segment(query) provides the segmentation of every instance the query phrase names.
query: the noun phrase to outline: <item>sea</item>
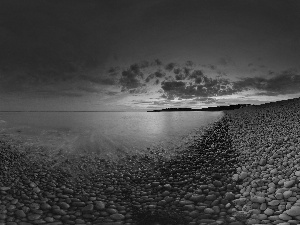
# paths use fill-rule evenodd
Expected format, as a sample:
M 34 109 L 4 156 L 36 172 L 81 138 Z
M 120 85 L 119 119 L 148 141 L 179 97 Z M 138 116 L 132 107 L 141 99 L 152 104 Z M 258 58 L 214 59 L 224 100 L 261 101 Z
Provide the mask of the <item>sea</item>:
M 106 157 L 110 157 L 120 154 L 146 152 L 155 149 L 172 149 L 181 147 L 188 142 L 208 125 L 213 123 L 223 116 L 223 112 L 188 112 L 178 111 L 176 112 L 0 112 L 0 140 L 9 140 L 23 145 L 35 147 L 40 147 L 64 151 L 68 153 L 95 153 Z

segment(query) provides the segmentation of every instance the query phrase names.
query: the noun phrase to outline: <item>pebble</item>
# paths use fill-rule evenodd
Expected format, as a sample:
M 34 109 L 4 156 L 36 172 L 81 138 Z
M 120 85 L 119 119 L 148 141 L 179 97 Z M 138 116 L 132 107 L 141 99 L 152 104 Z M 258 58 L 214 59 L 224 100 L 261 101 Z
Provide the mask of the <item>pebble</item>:
M 292 217 L 299 216 L 300 214 L 300 206 L 293 206 L 288 210 L 284 212 L 290 216 L 294 216 Z
M 284 183 L 284 187 L 288 188 L 293 186 L 295 182 L 295 180 L 291 180 L 289 181 L 285 181 Z
M 294 136 L 292 127 L 296 120 L 287 125 L 287 131 L 281 125 L 283 121 L 278 113 L 266 113 L 267 117 L 262 117 L 264 110 L 259 108 L 250 113 L 246 113 L 250 108 L 225 112 L 225 121 L 215 124 L 213 132 L 207 132 L 208 136 L 201 141 L 172 160 L 165 160 L 158 157 L 159 164 L 146 158 L 139 161 L 139 157 L 128 159 L 130 169 L 101 161 L 97 164 L 102 169 L 89 177 L 88 173 L 83 176 L 79 176 L 74 183 L 69 175 L 65 175 L 63 171 L 51 170 L 51 173 L 40 168 L 31 168 L 25 171 L 23 177 L 17 173 L 11 176 L 20 177 L 25 180 L 20 180 L 20 194 L 13 188 L 6 190 L 13 198 L 9 200 L 0 199 L 0 205 L 5 201 L 1 214 L 4 221 L 12 215 L 27 222 L 58 224 L 95 224 L 115 224 L 123 224 L 130 225 L 135 224 L 136 214 L 131 211 L 135 209 L 141 213 L 145 210 L 146 214 L 167 212 L 174 213 L 169 219 L 177 217 L 185 220 L 190 225 L 202 223 L 239 225 L 244 224 L 278 224 L 300 219 L 299 204 L 299 182 L 294 180 L 300 176 L 299 168 L 292 168 L 299 163 L 297 159 L 299 146 L 298 141 L 294 144 L 294 137 L 298 132 L 296 128 Z M 13 182 L 3 182 L 0 177 L 0 192 L 3 187 L 9 186 Z M 17 202 L 11 203 L 12 199 L 17 199 L 23 205 L 18 207 Z M 247 217 L 237 222 L 237 215 Z M 3 151 L 0 146 L 0 158 Z M 267 125 L 261 122 L 268 120 Z M 93 162 L 87 161 L 87 166 Z M 136 169 L 132 168 L 136 162 Z M 107 171 L 103 167 L 107 164 Z M 148 163 L 154 166 L 149 168 Z M 293 107 L 288 107 L 288 112 Z M 220 142 L 215 140 L 220 138 Z M 33 203 L 40 205 L 30 205 Z

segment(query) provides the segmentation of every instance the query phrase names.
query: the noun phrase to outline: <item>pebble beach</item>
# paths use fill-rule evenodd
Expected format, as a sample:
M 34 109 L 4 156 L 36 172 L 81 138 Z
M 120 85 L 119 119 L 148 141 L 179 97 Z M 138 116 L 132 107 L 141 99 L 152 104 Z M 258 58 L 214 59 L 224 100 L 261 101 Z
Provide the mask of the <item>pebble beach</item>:
M 31 151 L 6 141 L 0 141 L 0 225 L 59 224 L 138 225 L 203 225 L 208 224 L 215 225 L 272 224 L 289 225 L 300 224 L 300 147 L 299 116 L 300 99 L 286 101 L 258 106 L 251 106 L 231 111 L 225 111 L 223 117 L 205 128 L 201 136 L 195 137 L 186 148 L 166 157 L 162 152 L 152 152 L 142 155 L 124 155 L 119 160 L 111 161 L 92 155 L 85 154 L 73 156 L 60 154 L 55 157 L 43 151 Z

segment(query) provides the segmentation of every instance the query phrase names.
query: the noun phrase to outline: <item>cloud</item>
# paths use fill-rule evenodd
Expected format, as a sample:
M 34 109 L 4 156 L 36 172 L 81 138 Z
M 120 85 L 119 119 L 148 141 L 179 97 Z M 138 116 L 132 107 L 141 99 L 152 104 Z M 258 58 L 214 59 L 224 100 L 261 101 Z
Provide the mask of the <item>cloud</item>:
M 154 62 L 151 63 L 151 65 L 155 66 L 159 66 L 163 65 L 162 61 L 158 59 L 155 59 Z
M 238 90 L 256 89 L 258 90 L 265 91 L 264 95 L 268 95 L 272 96 L 281 94 L 292 94 L 299 93 L 300 91 L 300 75 L 295 74 L 296 70 L 292 69 L 284 71 L 283 72 L 273 77 L 269 78 L 270 79 L 260 77 L 246 78 L 241 79 L 241 80 L 234 83 L 234 88 Z M 262 93 L 259 94 L 262 95 Z
M 125 91 L 126 89 L 130 89 L 139 87 L 141 84 L 139 79 L 137 79 L 138 75 L 134 73 L 134 72 L 130 70 L 127 70 L 122 72 L 122 76 L 119 81 L 122 86 L 122 90 Z
M 177 64 L 175 63 L 168 63 L 165 67 L 166 70 L 168 71 L 172 71 L 175 67 Z
M 195 70 L 190 73 L 187 80 L 183 80 L 179 75 L 175 75 L 176 81 L 172 80 L 166 80 L 161 83 L 161 87 L 164 91 L 164 95 L 161 96 L 168 99 L 173 99 L 177 97 L 184 99 L 188 99 L 198 97 L 210 97 L 222 95 L 228 95 L 237 92 L 237 90 L 233 89 L 230 81 L 226 79 L 219 79 L 221 78 L 216 79 L 210 78 L 203 74 L 202 70 Z
M 193 67 L 195 65 L 194 62 L 193 62 L 189 60 L 184 64 L 188 67 Z
M 159 70 L 160 71 L 157 71 L 154 73 L 155 77 L 161 78 L 165 76 L 166 75 L 163 71 Z

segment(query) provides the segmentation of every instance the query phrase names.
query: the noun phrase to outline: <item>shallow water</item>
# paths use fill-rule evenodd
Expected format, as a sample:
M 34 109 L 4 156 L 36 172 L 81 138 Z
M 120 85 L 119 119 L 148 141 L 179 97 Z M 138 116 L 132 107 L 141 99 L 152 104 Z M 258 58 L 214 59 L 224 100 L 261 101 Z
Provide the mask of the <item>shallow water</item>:
M 67 152 L 76 152 L 80 151 L 95 152 L 110 155 L 117 153 L 128 152 L 136 152 L 147 151 L 147 148 L 153 148 L 179 145 L 189 134 L 191 134 L 196 130 L 209 124 L 215 121 L 223 115 L 223 112 L 162 112 L 158 113 L 150 112 L 2 112 L 0 115 L 0 134 L 13 139 L 21 141 L 29 145 L 43 146 L 56 149 L 61 149 Z

